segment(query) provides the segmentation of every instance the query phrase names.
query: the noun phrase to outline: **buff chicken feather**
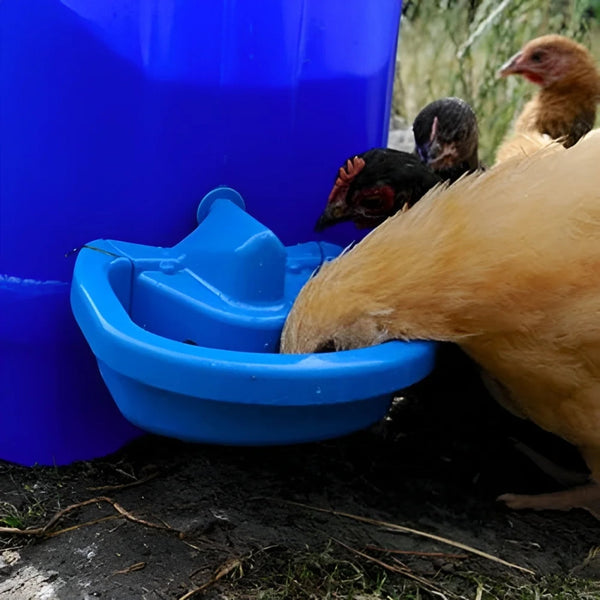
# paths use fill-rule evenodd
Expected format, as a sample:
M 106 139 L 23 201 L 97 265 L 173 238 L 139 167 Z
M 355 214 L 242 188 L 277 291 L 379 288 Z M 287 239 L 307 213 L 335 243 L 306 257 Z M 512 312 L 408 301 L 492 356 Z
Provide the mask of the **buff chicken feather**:
M 394 339 L 407 340 L 425 339 L 456 343 L 480 366 L 497 398 L 505 407 L 576 446 L 591 471 L 590 480 L 583 485 L 546 494 L 530 495 L 505 494 L 499 498 L 512 508 L 555 509 L 585 508 L 600 517 L 600 243 L 600 134 L 595 131 L 565 151 L 542 150 L 527 158 L 508 160 L 477 176 L 467 176 L 448 187 L 435 187 L 408 211 L 392 216 L 351 249 L 327 264 L 305 285 L 295 301 L 282 332 L 281 351 L 287 353 L 307 353 L 363 347 Z

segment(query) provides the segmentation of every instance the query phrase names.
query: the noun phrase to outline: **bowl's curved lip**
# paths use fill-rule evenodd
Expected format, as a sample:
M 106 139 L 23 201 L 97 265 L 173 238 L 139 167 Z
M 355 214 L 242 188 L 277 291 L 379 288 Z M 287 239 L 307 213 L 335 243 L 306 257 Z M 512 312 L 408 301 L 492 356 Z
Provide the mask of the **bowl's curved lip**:
M 81 251 L 75 267 L 71 291 L 71 302 L 73 313 L 102 369 L 109 368 L 142 384 L 193 397 L 240 403 L 300 405 L 345 402 L 391 394 L 421 379 L 432 370 L 436 343 L 425 341 L 392 341 L 366 348 L 332 353 L 308 354 L 284 354 L 248 352 L 196 346 L 166 338 L 145 330 L 132 321 L 108 281 L 108 274 L 115 257 L 105 253 Z M 100 248 L 103 242 L 99 240 L 92 244 Z

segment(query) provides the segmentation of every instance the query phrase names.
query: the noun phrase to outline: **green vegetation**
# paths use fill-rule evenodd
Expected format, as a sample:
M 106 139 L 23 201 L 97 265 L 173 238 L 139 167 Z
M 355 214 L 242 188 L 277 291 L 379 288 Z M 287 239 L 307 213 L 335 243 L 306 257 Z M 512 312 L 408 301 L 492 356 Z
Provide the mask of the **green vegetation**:
M 478 572 L 461 570 L 459 562 L 449 570 L 425 568 L 431 575 L 417 575 L 417 571 L 407 569 L 423 581 L 419 582 L 353 555 L 344 556 L 344 552 L 334 544 L 330 544 L 321 552 L 311 552 L 307 550 L 301 553 L 280 555 L 268 553 L 263 556 L 263 561 L 245 563 L 243 578 L 239 573 L 228 576 L 227 587 L 238 600 L 274 600 L 284 598 L 288 600 L 430 600 L 438 599 L 491 600 L 598 600 L 600 596 L 600 582 L 569 577 L 543 576 L 533 578 L 523 577 L 514 578 L 508 573 L 493 578 Z M 396 564 L 390 556 L 380 555 L 381 561 L 389 566 Z
M 500 80 L 496 75 L 498 68 L 528 40 L 547 33 L 559 33 L 576 39 L 591 49 L 595 56 L 600 56 L 600 1 L 566 0 L 405 0 L 399 46 L 397 75 L 394 97 L 394 112 L 411 122 L 421 108 L 432 100 L 445 96 L 459 96 L 471 104 L 478 116 L 480 132 L 480 156 L 484 163 L 492 164 L 496 148 L 511 125 L 513 118 L 535 91 L 533 85 L 515 77 Z
M 39 500 L 34 500 L 32 503 L 20 509 L 8 502 L 0 501 L 0 527 L 8 527 L 20 529 L 24 529 L 31 525 L 45 515 L 45 510 L 42 504 Z

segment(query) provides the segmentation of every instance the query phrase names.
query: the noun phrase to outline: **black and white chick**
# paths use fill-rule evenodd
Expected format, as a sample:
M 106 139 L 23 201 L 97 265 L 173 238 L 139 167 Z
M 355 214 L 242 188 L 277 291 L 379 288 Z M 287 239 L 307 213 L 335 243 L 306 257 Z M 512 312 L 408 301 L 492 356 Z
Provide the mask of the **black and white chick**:
M 446 97 L 431 102 L 420 111 L 412 124 L 415 143 L 415 153 L 425 165 L 429 166 L 434 172 L 444 180 L 453 182 L 466 173 L 474 172 L 481 168 L 478 157 L 478 129 L 476 115 L 468 103 L 457 97 Z

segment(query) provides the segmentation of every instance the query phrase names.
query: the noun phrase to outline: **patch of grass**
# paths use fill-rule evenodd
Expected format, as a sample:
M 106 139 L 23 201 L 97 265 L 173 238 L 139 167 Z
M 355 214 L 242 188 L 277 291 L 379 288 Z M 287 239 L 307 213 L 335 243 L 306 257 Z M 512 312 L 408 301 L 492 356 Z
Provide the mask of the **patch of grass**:
M 393 584 L 387 572 L 383 569 L 375 568 L 370 564 L 365 564 L 351 556 L 345 556 L 331 541 L 325 548 L 319 551 L 306 550 L 294 553 L 286 550 L 282 552 L 270 551 L 260 563 L 253 564 L 251 569 L 247 569 L 244 579 L 231 581 L 233 597 L 257 600 L 272 600 L 284 598 L 288 600 L 332 600 L 336 599 L 371 600 L 409 600 L 421 598 L 419 590 L 407 581 Z
M 598 600 L 600 596 L 600 582 L 571 577 L 543 576 L 530 578 L 504 571 L 494 578 L 475 571 L 458 569 L 448 572 L 430 565 L 424 568 L 427 574 L 420 573 L 420 568 L 414 567 L 414 574 L 422 576 L 435 585 L 438 591 L 434 591 L 412 580 L 358 557 L 348 555 L 334 544 L 330 543 L 322 551 L 282 552 L 272 551 L 264 555 L 264 560 L 248 566 L 243 577 L 229 577 L 223 581 L 226 595 L 242 600 L 274 600 L 284 598 L 288 600 L 429 600 L 444 598 L 451 600 L 459 598 L 473 600 Z
M 486 577 L 474 572 L 458 573 L 457 578 L 462 579 L 464 588 L 475 590 L 466 596 L 483 600 L 598 600 L 600 596 L 600 582 L 578 579 L 571 577 L 547 576 L 542 577 L 533 582 L 509 582 Z M 455 580 L 456 590 L 460 594 L 461 586 Z
M 0 496 L 5 499 L 0 500 L 0 526 L 21 529 L 38 526 L 42 523 L 57 501 L 56 489 L 60 486 L 59 475 L 51 468 L 24 467 L 0 461 L 0 478 L 5 482 L 12 482 L 1 490 L 11 489 L 11 494 L 1 493 Z M 15 538 L 9 534 L 0 536 L 0 546 L 11 545 L 15 543 Z M 22 545 L 27 542 L 22 536 L 17 544 Z M 15 496 L 19 500 L 15 503 L 10 502 Z
M 46 512 L 40 500 L 36 500 L 21 509 L 8 502 L 0 501 L 0 526 L 13 527 L 13 528 L 24 529 L 30 526 L 46 514 Z
M 15 506 L 7 502 L 0 502 L 0 526 L 12 527 L 22 529 L 25 527 L 23 517 Z

